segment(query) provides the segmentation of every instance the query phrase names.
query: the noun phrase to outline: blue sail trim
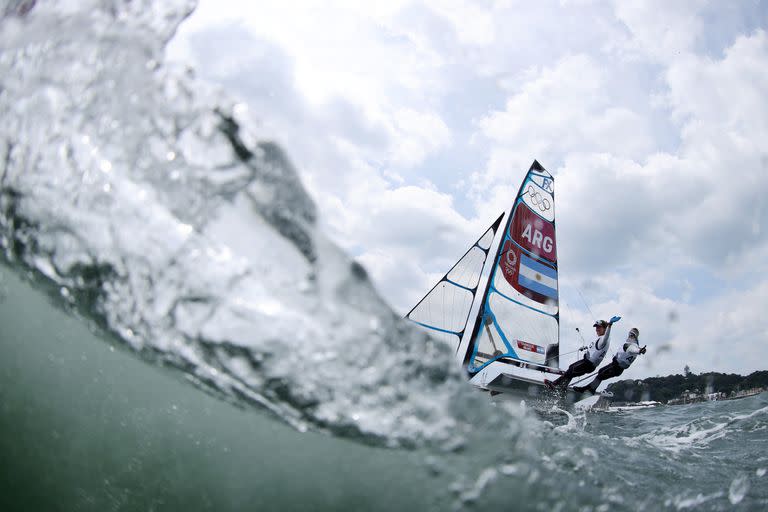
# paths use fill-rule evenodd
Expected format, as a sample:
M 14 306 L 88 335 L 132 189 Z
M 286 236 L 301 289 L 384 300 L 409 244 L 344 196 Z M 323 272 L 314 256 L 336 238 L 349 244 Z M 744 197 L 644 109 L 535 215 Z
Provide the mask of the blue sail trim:
M 509 301 L 541 314 L 552 317 L 558 319 L 557 313 L 549 313 L 533 307 L 508 296 L 498 290 L 495 286 L 491 285 L 491 291 L 499 295 L 505 299 Z
M 493 313 L 489 311 L 487 314 L 492 320 L 495 330 L 500 336 L 508 352 L 499 355 L 487 361 L 480 366 L 476 367 L 470 365 L 467 369 L 472 373 L 477 373 L 492 363 L 503 358 L 514 359 L 526 363 L 532 363 L 538 365 L 542 364 L 531 360 L 521 358 L 512 347 L 508 339 L 499 326 Z M 471 361 L 475 361 L 479 347 L 476 342 Z
M 409 319 L 410 320 L 415 323 L 419 325 L 428 329 L 432 330 L 449 334 L 455 335 L 460 337 L 462 333 L 462 332 L 451 331 L 449 330 L 443 329 L 426 324 L 415 320 Z
M 504 343 L 508 350 L 508 354 L 513 356 L 515 359 L 519 359 L 519 358 L 509 342 L 506 336 L 499 325 L 497 321 L 495 316 L 492 311 L 489 311 L 489 314 L 492 319 L 494 327 L 501 337 Z
M 443 281 L 443 282 L 447 282 L 459 288 L 466 290 L 470 292 L 474 295 L 474 291 L 475 292 L 477 287 L 471 288 L 469 288 L 453 281 L 447 278 L 446 277 Z

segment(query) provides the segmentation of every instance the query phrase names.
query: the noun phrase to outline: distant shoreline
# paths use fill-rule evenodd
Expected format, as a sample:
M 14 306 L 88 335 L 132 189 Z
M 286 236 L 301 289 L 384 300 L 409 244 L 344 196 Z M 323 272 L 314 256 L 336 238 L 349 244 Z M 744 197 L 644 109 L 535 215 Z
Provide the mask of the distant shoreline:
M 624 380 L 612 383 L 605 390 L 614 394 L 614 401 L 618 402 L 635 403 L 643 401 L 655 401 L 671 405 L 720 400 L 739 399 L 755 395 L 768 390 L 768 370 L 754 372 L 746 376 L 713 372 L 698 374 L 689 372 L 684 375 L 679 374 L 662 377 L 655 377 L 638 380 Z

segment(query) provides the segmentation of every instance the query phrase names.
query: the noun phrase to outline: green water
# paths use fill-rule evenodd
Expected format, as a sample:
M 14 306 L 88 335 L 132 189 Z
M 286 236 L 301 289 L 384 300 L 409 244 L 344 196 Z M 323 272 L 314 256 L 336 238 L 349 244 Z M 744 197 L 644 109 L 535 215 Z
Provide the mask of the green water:
M 419 453 L 374 448 L 316 433 L 300 433 L 258 411 L 239 409 L 199 391 L 178 374 L 148 364 L 89 331 L 84 322 L 53 306 L 46 295 L 23 282 L 5 266 L 0 265 L 0 456 L 0 511 L 59 510 L 409 510 L 442 509 L 440 500 L 422 490 L 433 479 L 419 461 Z
M 664 510 L 763 511 L 768 505 L 768 394 L 741 400 L 649 409 L 616 414 L 591 413 L 563 422 L 497 414 L 471 416 L 481 434 L 456 453 L 376 448 L 354 441 L 314 432 L 301 433 L 263 411 L 239 408 L 207 394 L 186 381 L 181 371 L 160 368 L 111 343 L 108 336 L 89 330 L 87 321 L 54 305 L 54 301 L 4 266 L 0 269 L 0 511 L 128 511 L 177 510 L 380 511 L 512 510 L 571 511 Z M 492 415 L 517 435 L 503 435 L 486 423 Z

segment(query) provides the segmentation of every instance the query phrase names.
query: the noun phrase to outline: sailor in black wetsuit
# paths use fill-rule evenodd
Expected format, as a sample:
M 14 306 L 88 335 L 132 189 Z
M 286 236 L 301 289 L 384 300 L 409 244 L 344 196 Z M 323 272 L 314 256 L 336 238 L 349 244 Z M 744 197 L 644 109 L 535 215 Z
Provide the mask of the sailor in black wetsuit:
M 620 376 L 634 361 L 638 355 L 646 353 L 646 346 L 639 347 L 639 330 L 636 328 L 632 328 L 629 333 L 628 337 L 621 350 L 616 353 L 613 358 L 611 363 L 600 369 L 597 375 L 592 382 L 585 386 L 574 386 L 573 389 L 578 392 L 585 392 L 596 393 L 598 388 L 602 381 Z
M 587 347 L 587 352 L 583 358 L 570 365 L 566 372 L 553 382 L 547 380 L 543 381 L 548 388 L 553 389 L 557 387 L 561 387 L 565 388 L 573 378 L 593 372 L 604 358 L 610 344 L 610 333 L 612 324 L 619 321 L 621 317 L 613 316 L 608 323 L 604 320 L 597 320 L 594 325 L 598 338 Z

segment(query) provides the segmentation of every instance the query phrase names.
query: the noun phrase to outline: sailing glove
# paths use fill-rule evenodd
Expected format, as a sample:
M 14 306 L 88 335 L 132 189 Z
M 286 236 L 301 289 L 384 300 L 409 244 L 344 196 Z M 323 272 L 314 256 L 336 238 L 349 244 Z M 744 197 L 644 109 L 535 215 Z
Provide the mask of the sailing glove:
M 614 316 L 610 319 L 609 323 L 612 324 L 617 322 L 622 318 L 619 316 Z

